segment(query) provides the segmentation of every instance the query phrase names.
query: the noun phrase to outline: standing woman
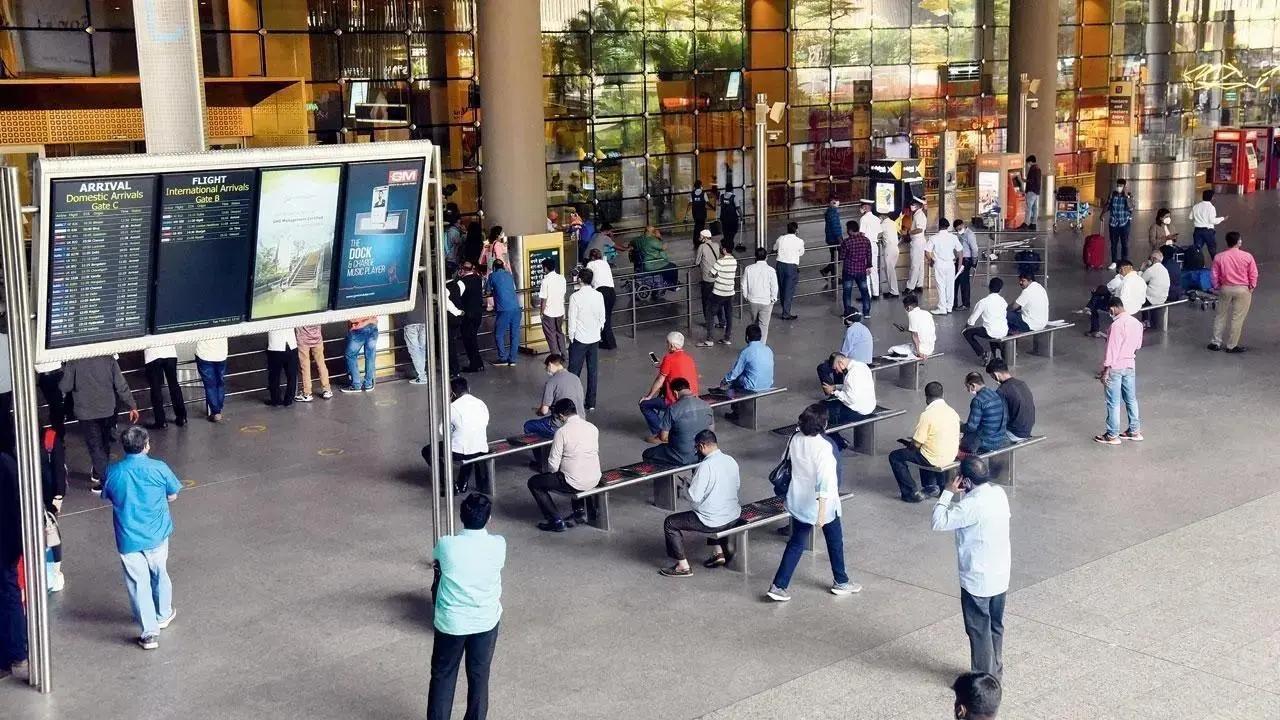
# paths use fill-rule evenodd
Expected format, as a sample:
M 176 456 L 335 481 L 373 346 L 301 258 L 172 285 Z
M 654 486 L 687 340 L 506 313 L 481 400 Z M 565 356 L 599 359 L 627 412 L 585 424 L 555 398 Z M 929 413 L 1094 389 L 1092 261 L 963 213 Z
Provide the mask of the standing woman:
M 486 274 L 494 269 L 494 260 L 500 260 L 506 268 L 511 268 L 509 258 L 507 237 L 502 226 L 495 226 L 490 229 L 488 240 L 484 244 L 480 257 L 479 263 L 487 269 Z
M 816 525 L 822 528 L 834 578 L 830 592 L 838 596 L 861 592 L 861 586 L 850 581 L 845 569 L 840 497 L 838 487 L 837 462 L 832 445 L 824 435 L 827 425 L 827 412 L 823 403 L 809 405 L 799 417 L 798 429 L 789 442 L 787 451 L 791 466 L 791 478 L 785 501 L 785 507 L 792 517 L 790 536 L 779 567 L 766 597 L 778 602 L 790 601 L 788 589 L 794 571 L 802 556 L 809 537 Z

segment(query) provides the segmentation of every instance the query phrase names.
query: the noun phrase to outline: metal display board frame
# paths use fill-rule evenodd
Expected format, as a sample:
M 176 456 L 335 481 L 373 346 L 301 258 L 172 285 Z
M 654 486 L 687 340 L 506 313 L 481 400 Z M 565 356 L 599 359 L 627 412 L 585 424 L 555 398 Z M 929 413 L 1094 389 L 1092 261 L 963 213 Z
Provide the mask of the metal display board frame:
M 380 143 L 224 150 L 196 153 L 48 158 L 38 161 L 34 175 L 40 212 L 32 241 L 33 301 L 37 320 L 35 330 L 35 362 L 42 363 L 59 362 L 216 338 L 264 333 L 272 330 L 344 321 L 360 317 L 407 312 L 413 308 L 420 278 L 416 267 L 410 274 L 410 287 L 406 300 L 338 310 L 329 310 L 257 320 L 247 319 L 240 323 L 157 334 L 150 333 L 134 338 L 85 343 L 59 348 L 48 348 L 49 276 L 48 258 L 51 250 L 52 188 L 54 181 L 102 176 L 151 175 L 158 176 L 167 173 L 265 170 L 324 165 L 342 165 L 344 169 L 333 253 L 336 261 L 341 242 L 341 212 L 346 203 L 345 168 L 347 164 L 421 159 L 424 168 L 419 201 L 418 223 L 411 257 L 417 260 L 424 257 L 424 240 L 434 219 L 442 215 L 431 207 L 442 180 L 435 159 L 438 151 L 429 140 Z M 436 222 L 433 245 L 439 248 L 441 229 Z M 154 205 L 159 208 L 161 198 L 157 195 Z

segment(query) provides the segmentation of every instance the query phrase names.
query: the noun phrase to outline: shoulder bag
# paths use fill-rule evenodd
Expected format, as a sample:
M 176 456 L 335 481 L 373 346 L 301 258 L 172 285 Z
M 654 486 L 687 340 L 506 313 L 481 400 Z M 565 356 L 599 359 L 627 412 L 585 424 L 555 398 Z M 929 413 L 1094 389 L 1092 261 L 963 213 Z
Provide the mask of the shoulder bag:
M 790 458 L 790 444 L 797 433 L 793 433 L 793 435 L 789 438 L 786 450 L 783 457 L 776 467 L 770 472 L 768 478 L 774 490 L 775 496 L 780 497 L 786 497 L 792 478 L 792 466 Z

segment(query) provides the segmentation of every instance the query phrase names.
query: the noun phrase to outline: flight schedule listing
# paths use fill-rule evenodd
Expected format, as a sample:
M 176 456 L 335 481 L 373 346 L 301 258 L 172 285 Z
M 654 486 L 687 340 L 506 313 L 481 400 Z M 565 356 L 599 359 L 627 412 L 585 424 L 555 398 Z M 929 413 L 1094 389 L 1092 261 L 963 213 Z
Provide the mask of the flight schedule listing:
M 257 190 L 257 173 L 253 170 L 163 174 L 160 178 L 160 189 L 153 325 L 153 332 L 169 332 L 237 323 L 245 319 L 248 307 L 248 284 L 251 270 L 254 200 Z
M 143 336 L 148 325 L 156 176 L 121 176 L 55 181 L 51 184 L 52 206 L 50 229 L 48 347 L 52 348 Z

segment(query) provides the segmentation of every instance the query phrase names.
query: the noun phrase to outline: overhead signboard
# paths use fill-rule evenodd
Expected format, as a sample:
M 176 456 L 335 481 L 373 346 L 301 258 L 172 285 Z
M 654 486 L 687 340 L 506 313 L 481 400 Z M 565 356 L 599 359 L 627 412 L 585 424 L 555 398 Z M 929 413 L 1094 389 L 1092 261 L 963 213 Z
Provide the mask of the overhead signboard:
M 338 259 L 337 283 L 334 306 L 339 309 L 359 307 L 385 302 L 398 302 L 408 299 L 415 260 L 415 235 L 421 198 L 423 165 L 420 160 L 353 164 L 347 169 L 342 238 Z

